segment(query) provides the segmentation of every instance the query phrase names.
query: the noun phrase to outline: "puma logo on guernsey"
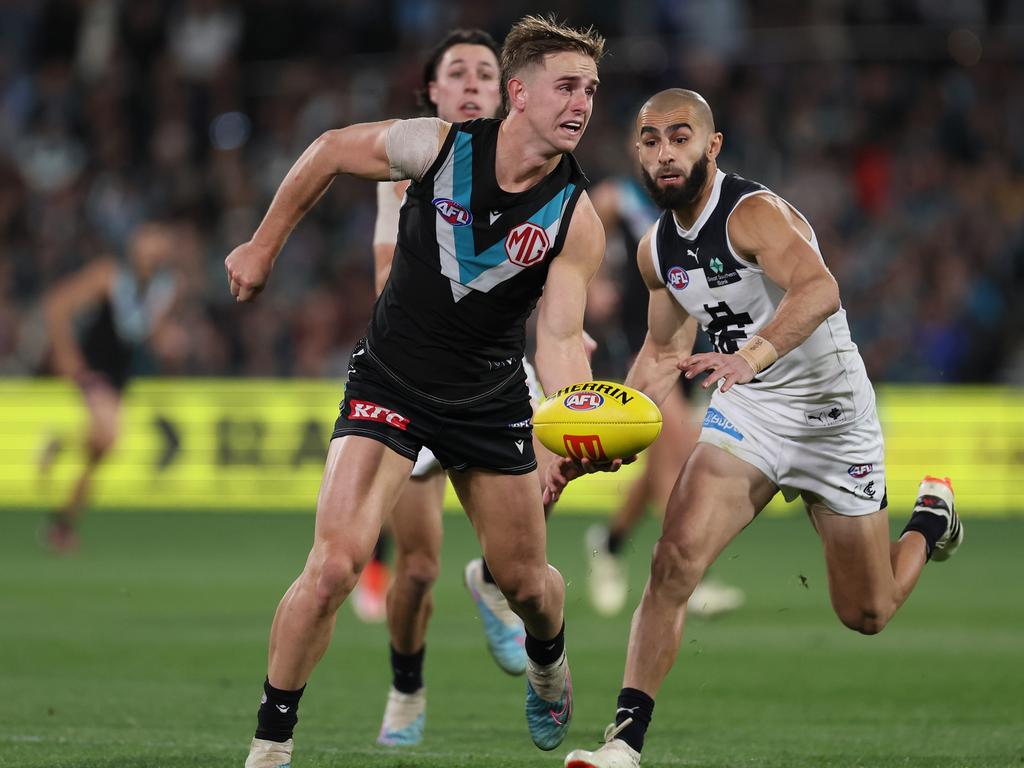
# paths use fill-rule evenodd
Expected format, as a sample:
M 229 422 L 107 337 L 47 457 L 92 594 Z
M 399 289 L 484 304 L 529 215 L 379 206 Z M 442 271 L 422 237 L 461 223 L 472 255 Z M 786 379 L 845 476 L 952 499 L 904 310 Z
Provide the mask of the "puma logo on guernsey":
M 553 394 L 550 398 L 555 398 L 570 393 L 588 391 L 602 394 L 617 400 L 624 405 L 629 403 L 635 397 L 612 384 L 592 382 L 584 382 L 586 383 L 576 384 L 562 389 Z

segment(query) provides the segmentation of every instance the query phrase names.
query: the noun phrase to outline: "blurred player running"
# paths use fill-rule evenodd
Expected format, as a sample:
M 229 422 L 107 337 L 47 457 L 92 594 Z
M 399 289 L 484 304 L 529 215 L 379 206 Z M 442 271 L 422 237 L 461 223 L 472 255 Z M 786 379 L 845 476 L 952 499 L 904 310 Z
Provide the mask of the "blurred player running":
M 391 647 L 392 685 L 377 742 L 395 747 L 420 743 L 425 725 L 426 695 L 423 679 L 426 630 L 432 610 L 432 586 L 438 576 L 443 529 L 441 517 L 446 476 L 440 462 L 426 446 L 419 453 L 409 481 L 388 518 L 396 545 L 395 578 L 387 593 L 387 616 Z M 426 112 L 455 123 L 498 115 L 501 109 L 499 49 L 492 37 L 482 30 L 456 30 L 449 33 L 432 51 L 425 65 L 421 105 Z M 526 670 L 525 630 L 519 617 L 511 610 L 481 557 L 466 564 L 465 582 L 477 606 L 489 649 L 500 667 L 509 674 L 522 675 Z M 399 229 L 400 209 L 409 181 L 378 183 L 378 211 L 374 239 L 376 289 L 380 295 L 389 277 Z M 356 605 L 371 585 L 367 585 L 368 565 L 352 597 Z M 539 397 L 531 367 L 523 360 L 533 398 Z
M 502 51 L 502 75 L 508 118 L 451 124 L 434 117 L 356 125 L 328 132 L 312 144 L 289 171 L 254 237 L 226 258 L 230 289 L 238 301 L 252 300 L 262 289 L 287 236 L 339 172 L 377 180 L 412 179 L 402 211 L 395 260 L 364 340 L 354 348 L 345 395 L 331 443 L 318 501 L 314 543 L 303 571 L 280 602 L 272 627 L 264 697 L 246 765 L 250 768 L 289 766 L 298 704 L 308 678 L 330 642 L 337 610 L 353 587 L 423 445 L 428 445 L 445 467 L 474 526 L 496 583 L 527 627 L 526 718 L 534 744 L 553 750 L 563 739 L 572 717 L 572 690 L 565 651 L 563 578 L 546 562 L 546 530 L 530 424 L 532 409 L 521 362 L 525 344 L 525 322 L 543 291 L 537 326 L 537 362 L 549 392 L 591 376 L 581 331 L 587 285 L 604 257 L 604 231 L 585 193 L 586 180 L 571 154 L 589 122 L 604 41 L 591 30 L 581 31 L 529 16 L 512 27 Z
M 167 268 L 172 254 L 172 232 L 164 223 L 150 222 L 138 226 L 128 238 L 127 257 L 123 263 L 111 258 L 99 258 L 57 284 L 45 298 L 45 315 L 52 346 L 53 363 L 58 373 L 74 381 L 81 391 L 89 414 L 85 464 L 67 501 L 52 517 L 46 533 L 46 543 L 53 552 L 69 552 L 77 547 L 76 529 L 89 496 L 93 475 L 118 438 L 121 399 L 132 373 L 135 355 L 168 313 L 175 296 L 175 279 Z M 54 441 L 44 452 L 44 462 L 52 461 L 60 445 Z M 83 332 L 76 336 L 75 319 L 88 314 Z
M 622 501 L 607 525 L 595 524 L 587 530 L 584 541 L 590 599 L 596 611 L 603 616 L 617 616 L 625 606 L 628 594 L 628 564 L 624 562 L 624 546 L 649 508 L 664 509 L 679 474 L 696 445 L 700 430 L 687 399 L 692 388 L 690 380 L 682 379 L 680 387 L 673 387 L 660 405 L 663 418 L 663 429 L 657 440 L 646 450 L 641 474 L 630 484 Z M 657 220 L 659 213 L 637 181 L 630 177 L 611 177 L 594 186 L 591 197 L 608 235 L 610 255 L 612 240 L 617 240 L 628 260 L 612 279 L 621 298 L 625 340 L 634 356 L 640 350 L 646 331 L 647 288 L 632 259 L 643 236 Z M 744 591 L 708 576 L 698 584 L 689 600 L 688 611 L 691 615 L 710 617 L 737 609 L 744 601 Z M 696 341 L 711 349 L 702 333 Z M 635 141 L 632 128 L 629 133 L 630 149 Z M 611 268 L 610 256 L 602 272 Z
M 689 378 L 708 373 L 702 385 L 716 387 L 695 449 L 667 506 L 662 535 L 652 556 L 651 575 L 631 626 L 623 686 L 605 744 L 595 751 L 575 750 L 565 758 L 568 768 L 624 768 L 637 766 L 659 689 L 679 650 L 689 596 L 707 567 L 780 489 L 790 501 L 800 495 L 823 544 L 833 607 L 843 624 L 864 634 L 879 633 L 910 594 L 928 559 L 946 560 L 964 539 L 948 479 L 924 478 L 910 521 L 897 541 L 889 542 L 883 443 L 872 387 L 848 328 L 835 280 L 824 265 L 813 229 L 797 210 L 762 185 L 716 169 L 722 141 L 707 102 L 694 92 L 674 89 L 658 93 L 645 104 L 637 118 L 637 139 L 645 183 L 664 214 L 638 247 L 638 263 L 650 290 L 649 334 L 626 382 L 662 401 L 682 370 Z M 691 355 L 695 319 L 710 333 L 716 352 Z M 547 495 L 557 496 L 561 486 L 555 472 Z M 572 475 L 572 465 L 557 466 Z

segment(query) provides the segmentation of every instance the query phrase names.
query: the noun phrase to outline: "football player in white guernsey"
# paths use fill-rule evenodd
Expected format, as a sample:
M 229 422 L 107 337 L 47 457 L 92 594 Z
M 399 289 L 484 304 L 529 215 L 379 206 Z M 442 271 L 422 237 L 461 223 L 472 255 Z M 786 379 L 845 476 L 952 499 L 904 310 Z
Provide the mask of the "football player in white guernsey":
M 928 559 L 947 560 L 963 540 L 948 479 L 925 477 L 910 521 L 897 541 L 890 542 L 886 507 L 883 446 L 873 391 L 848 329 L 836 282 L 824 264 L 810 223 L 789 204 L 759 184 L 719 171 L 715 162 L 723 143 L 706 100 L 692 91 L 673 89 L 657 93 L 642 108 L 637 119 L 637 145 L 647 190 L 665 213 L 639 244 L 637 262 L 649 289 L 648 335 L 626 382 L 660 402 L 675 384 L 681 369 L 689 379 L 707 373 L 702 386 L 715 388 L 698 445 L 683 469 L 666 509 L 663 531 L 654 551 L 649 580 L 632 622 L 623 683 L 614 719 L 599 750 L 573 750 L 564 761 L 571 768 L 620 768 L 637 765 L 659 688 L 674 663 L 683 633 L 688 597 L 718 553 L 781 491 L 790 499 L 801 497 L 823 544 L 833 607 L 843 624 L 866 635 L 880 632 L 910 593 Z M 716 352 L 690 354 L 696 321 L 710 332 Z M 557 496 L 561 483 L 549 484 L 548 495 Z
M 427 627 L 432 610 L 432 586 L 438 577 L 443 530 L 441 516 L 447 475 L 430 449 L 423 447 L 413 467 L 411 477 L 388 517 L 396 546 L 395 575 L 387 594 L 387 619 L 390 638 L 393 679 L 377 742 L 388 746 L 410 746 L 421 742 L 425 725 L 426 693 L 422 675 Z M 446 35 L 429 55 L 424 72 L 424 87 L 421 97 L 425 111 L 451 122 L 462 122 L 479 117 L 494 117 L 501 111 L 500 76 L 497 44 L 485 31 L 457 29 Z M 508 674 L 521 675 L 525 671 L 524 626 L 487 573 L 483 558 L 475 558 L 465 568 L 465 581 L 476 604 L 494 661 Z M 376 290 L 379 296 L 389 276 L 398 236 L 400 207 L 409 181 L 378 183 L 378 210 L 373 242 Z M 352 601 L 357 604 L 363 584 L 362 578 Z M 532 370 L 528 369 L 532 389 Z
M 527 628 L 526 715 L 531 738 L 540 749 L 554 749 L 564 739 L 572 717 L 572 689 L 564 638 L 564 581 L 547 562 L 544 510 L 534 463 L 483 465 L 439 432 L 424 431 L 401 413 L 408 406 L 424 428 L 460 429 L 496 459 L 533 456 L 520 440 L 499 445 L 486 442 L 491 429 L 457 417 L 475 412 L 462 405 L 444 412 L 421 397 L 415 404 L 401 399 L 412 384 L 391 373 L 402 353 L 385 361 L 360 344 L 352 368 L 362 374 L 367 393 L 399 404 L 395 410 L 373 402 L 354 402 L 339 415 L 340 435 L 331 441 L 318 500 L 313 545 L 303 569 L 280 602 L 272 625 L 264 694 L 246 768 L 279 768 L 290 764 L 298 705 L 305 685 L 331 640 L 337 613 L 369 557 L 384 518 L 405 485 L 414 463 L 411 446 L 426 442 L 453 455 L 450 477 L 475 528 L 495 581 Z M 490 197 L 506 200 L 495 205 L 485 196 L 487 210 L 503 216 L 534 190 L 581 177 L 571 156 L 589 121 L 598 84 L 597 63 L 603 52 L 603 39 L 592 30 L 578 31 L 538 17 L 526 17 L 511 28 L 502 51 L 502 83 L 509 114 L 498 126 L 488 125 L 490 144 L 480 147 Z M 290 169 L 253 238 L 233 250 L 225 260 L 230 290 L 237 301 L 252 301 L 264 287 L 289 232 L 341 172 L 376 181 L 429 178 L 431 167 L 450 168 L 456 145 L 472 150 L 473 123 L 462 129 L 435 118 L 352 125 L 320 136 Z M 591 377 L 582 330 L 586 288 L 604 258 L 603 228 L 583 188 L 563 186 L 558 193 L 576 205 L 557 241 L 565 244 L 555 259 L 536 258 L 519 239 L 508 280 L 546 297 L 537 313 L 537 363 L 548 392 Z M 474 306 L 486 306 L 489 294 L 483 284 L 468 285 L 442 271 L 440 255 L 423 248 L 452 247 L 453 229 L 477 221 L 481 229 L 506 228 L 511 235 L 517 222 L 488 223 L 483 209 L 451 208 L 452 199 L 425 200 L 429 187 L 409 202 L 426 215 L 416 231 L 399 233 L 400 262 L 396 260 L 387 287 L 395 286 L 395 270 L 417 270 L 442 290 L 429 295 L 435 304 L 422 307 L 416 319 L 424 329 L 447 321 L 455 301 L 471 296 Z M 528 402 L 516 359 L 495 370 L 517 414 Z M 408 308 L 378 302 L 374 319 L 382 346 L 399 344 L 383 325 Z M 470 368 L 487 351 L 475 343 L 440 347 L 438 352 Z M 513 308 L 520 319 L 507 329 L 518 339 L 536 294 L 523 291 Z M 434 378 L 415 382 L 429 399 L 445 385 Z M 469 337 L 476 328 L 450 326 L 444 332 Z M 501 432 L 528 429 L 528 420 L 507 425 Z M 472 405 L 491 407 L 485 390 Z M 470 381 L 449 384 L 454 388 L 477 386 Z M 522 272 L 535 264 L 547 272 Z M 537 286 L 530 274 L 546 275 Z M 620 460 L 601 468 L 614 471 Z

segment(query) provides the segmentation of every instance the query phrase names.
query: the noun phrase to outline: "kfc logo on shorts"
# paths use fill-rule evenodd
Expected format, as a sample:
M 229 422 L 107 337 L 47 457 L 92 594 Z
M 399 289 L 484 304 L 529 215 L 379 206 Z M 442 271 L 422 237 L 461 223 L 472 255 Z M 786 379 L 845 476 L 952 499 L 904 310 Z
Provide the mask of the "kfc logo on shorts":
M 594 392 L 582 392 L 570 394 L 564 399 L 563 404 L 572 411 L 586 411 L 595 409 L 603 405 L 604 399 L 601 394 Z
M 873 470 L 873 464 L 861 464 L 859 465 L 853 465 L 848 468 L 848 473 L 852 478 L 860 479 L 870 474 Z
M 603 448 L 599 435 L 571 435 L 565 434 L 562 439 L 568 455 L 578 460 L 587 459 L 599 461 L 606 461 L 607 457 Z
M 446 222 L 455 227 L 466 226 L 472 223 L 473 217 L 470 211 L 457 202 L 448 198 L 444 198 L 439 197 L 433 199 L 432 203 L 438 212 Z
M 688 286 L 689 280 L 687 271 L 680 267 L 674 266 L 668 271 L 668 283 L 671 288 L 675 290 L 683 290 Z
M 404 431 L 406 430 L 411 420 L 388 408 L 368 401 L 350 400 L 350 410 L 347 417 L 350 420 L 365 420 L 379 422 Z
M 530 267 L 542 261 L 549 249 L 550 243 L 547 232 L 541 227 L 531 222 L 524 222 L 511 230 L 505 238 L 505 249 L 509 260 L 516 265 L 523 267 Z

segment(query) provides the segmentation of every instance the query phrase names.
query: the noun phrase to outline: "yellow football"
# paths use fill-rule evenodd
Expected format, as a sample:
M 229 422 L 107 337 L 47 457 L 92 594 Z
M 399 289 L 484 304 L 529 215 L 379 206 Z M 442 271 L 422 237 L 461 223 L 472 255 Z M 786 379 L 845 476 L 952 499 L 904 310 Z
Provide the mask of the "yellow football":
M 660 433 L 662 422 L 661 414 L 656 404 L 642 392 L 615 382 L 601 381 L 588 381 L 563 388 L 540 403 L 533 417 L 534 432 L 543 445 L 558 455 L 580 459 L 607 460 L 632 456 L 650 445 Z

